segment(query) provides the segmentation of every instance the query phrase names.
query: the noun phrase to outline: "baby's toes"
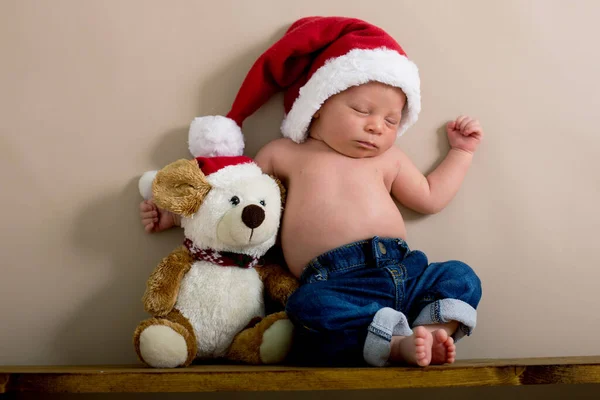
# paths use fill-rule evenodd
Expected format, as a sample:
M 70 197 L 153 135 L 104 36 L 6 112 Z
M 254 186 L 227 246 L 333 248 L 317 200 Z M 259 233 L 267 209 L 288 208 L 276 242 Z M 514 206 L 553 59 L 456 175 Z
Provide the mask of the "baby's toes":
M 433 339 L 430 333 L 423 327 L 419 326 L 413 330 L 414 337 L 415 351 L 415 356 L 417 365 L 422 366 L 426 366 L 430 364 L 431 360 L 431 353 L 432 341 Z
M 446 344 L 449 339 L 451 339 L 446 331 L 442 329 L 438 329 L 438 330 L 434 332 L 434 338 L 436 343 L 441 343 Z
M 446 363 L 450 364 L 454 363 L 456 359 L 455 360 L 455 355 L 448 355 L 447 358 Z
M 454 343 L 453 337 L 449 337 L 447 341 L 445 342 L 446 352 L 446 357 L 447 363 L 452 363 L 455 361 L 456 353 L 456 347 Z
M 446 351 L 449 352 L 455 352 L 456 348 L 454 341 L 452 337 L 448 337 L 446 341 L 444 343 L 445 348 L 446 346 Z
M 455 362 L 456 358 L 456 354 L 455 352 L 453 353 L 448 353 L 446 356 L 446 363 L 448 363 L 450 364 Z
M 423 345 L 424 346 L 417 346 L 415 350 L 415 360 L 417 365 L 422 366 L 426 366 L 429 364 L 428 355 L 426 349 L 427 348 Z

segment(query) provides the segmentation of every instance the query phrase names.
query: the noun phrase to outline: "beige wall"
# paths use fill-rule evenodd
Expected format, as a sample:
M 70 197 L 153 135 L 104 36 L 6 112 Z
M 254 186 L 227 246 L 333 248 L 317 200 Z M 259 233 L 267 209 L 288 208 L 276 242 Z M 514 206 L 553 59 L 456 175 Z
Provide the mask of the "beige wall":
M 140 300 L 147 278 L 157 261 L 182 239 L 179 230 L 152 236 L 144 234 L 138 219 L 137 179 L 140 173 L 188 155 L 185 144 L 187 127 L 194 115 L 226 113 L 250 64 L 298 17 L 309 15 L 344 15 L 361 17 L 388 30 L 419 66 L 422 78 L 423 110 L 420 120 L 399 143 L 423 171 L 429 171 L 448 149 L 440 127 L 459 113 L 469 113 L 483 121 L 487 136 L 459 195 L 443 213 L 425 218 L 408 211 L 410 246 L 424 250 L 434 262 L 454 258 L 469 262 L 483 279 L 484 293 L 475 335 L 459 344 L 460 358 L 584 355 L 600 353 L 597 283 L 600 279 L 600 255 L 597 249 L 600 200 L 598 114 L 600 107 L 600 57 L 597 51 L 599 1 L 432 1 L 370 1 L 356 0 L 252 1 L 47 1 L 1 0 L 0 5 L 0 207 L 2 271 L 0 282 L 0 364 L 83 364 L 136 362 L 131 342 L 132 330 L 145 315 Z M 248 120 L 245 126 L 248 155 L 277 135 L 282 106 L 274 100 Z

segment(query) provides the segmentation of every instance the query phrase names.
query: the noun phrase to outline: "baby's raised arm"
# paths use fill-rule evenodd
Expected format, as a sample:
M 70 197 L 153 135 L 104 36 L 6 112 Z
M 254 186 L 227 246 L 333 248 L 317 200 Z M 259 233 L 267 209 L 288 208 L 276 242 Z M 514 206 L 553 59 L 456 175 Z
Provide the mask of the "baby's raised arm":
M 482 138 L 483 132 L 478 121 L 466 116 L 460 116 L 454 121 L 448 123 L 446 128 L 451 148 L 442 162 L 426 177 L 421 173 L 405 154 L 397 148 L 397 155 L 400 165 L 395 179 L 392 185 L 391 194 L 402 204 L 420 213 L 429 214 L 440 212 L 450 202 L 457 192 L 471 164 L 473 154 Z

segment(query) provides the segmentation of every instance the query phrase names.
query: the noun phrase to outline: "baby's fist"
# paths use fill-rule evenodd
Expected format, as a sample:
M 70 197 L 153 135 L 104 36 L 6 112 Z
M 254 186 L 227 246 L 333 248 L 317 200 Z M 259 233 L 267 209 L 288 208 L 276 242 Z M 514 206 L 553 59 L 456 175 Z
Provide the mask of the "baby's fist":
M 448 122 L 446 127 L 448 138 L 451 148 L 465 151 L 469 153 L 474 153 L 476 149 L 483 137 L 483 131 L 478 120 L 472 118 L 467 116 L 461 115 L 456 120 Z
M 168 211 L 158 208 L 152 200 L 145 200 L 140 203 L 140 215 L 142 224 L 144 227 L 146 232 L 150 233 L 163 231 L 172 227 L 178 224 L 178 219 L 176 215 Z

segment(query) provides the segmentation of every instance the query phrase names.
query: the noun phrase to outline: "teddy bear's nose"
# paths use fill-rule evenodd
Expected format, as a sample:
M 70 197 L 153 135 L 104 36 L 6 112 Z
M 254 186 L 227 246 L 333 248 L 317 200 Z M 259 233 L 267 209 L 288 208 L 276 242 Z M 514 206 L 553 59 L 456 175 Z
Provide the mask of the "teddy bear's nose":
M 263 209 L 256 205 L 249 205 L 244 208 L 242 214 L 242 220 L 247 227 L 253 229 L 261 225 L 265 218 L 265 214 Z

